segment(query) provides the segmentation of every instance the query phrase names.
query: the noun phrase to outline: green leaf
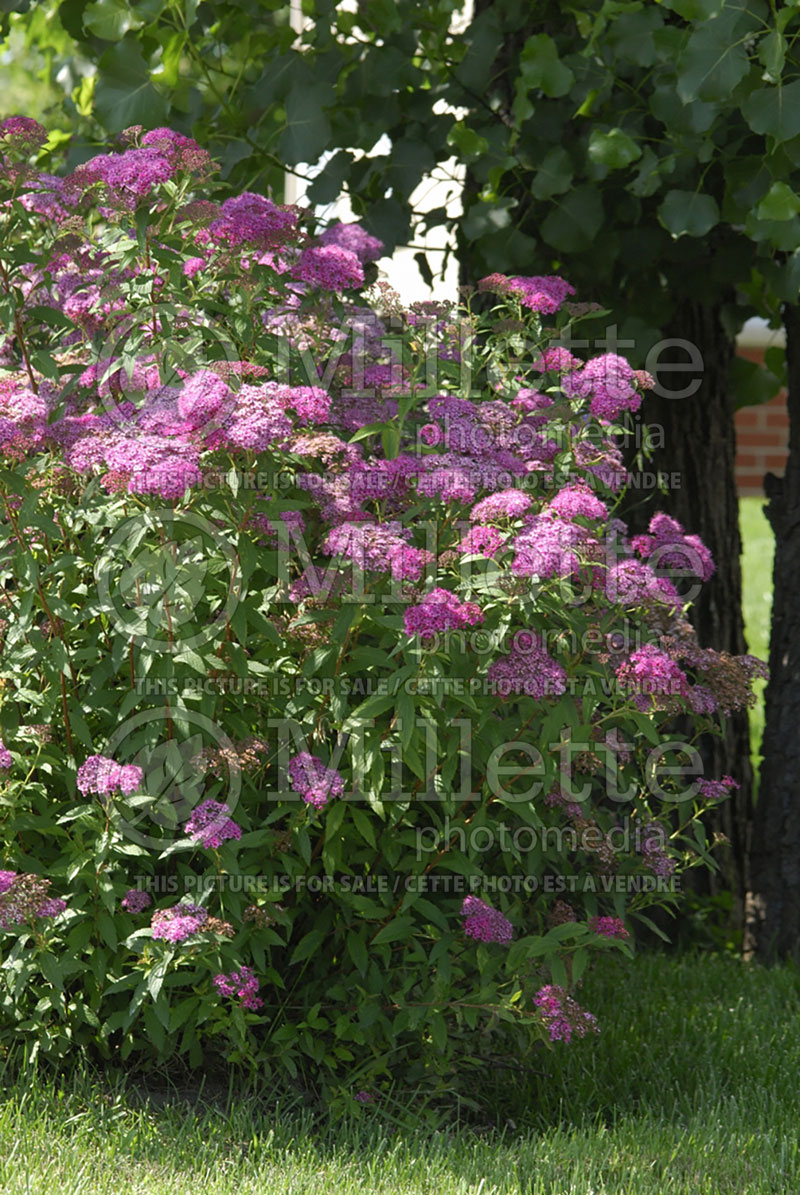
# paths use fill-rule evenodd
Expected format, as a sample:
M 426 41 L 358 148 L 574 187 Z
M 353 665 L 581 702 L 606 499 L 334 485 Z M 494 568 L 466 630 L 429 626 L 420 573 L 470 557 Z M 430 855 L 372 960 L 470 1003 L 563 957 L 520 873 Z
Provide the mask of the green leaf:
M 314 163 L 329 146 L 331 137 L 330 122 L 322 107 L 333 99 L 331 89 L 326 82 L 315 82 L 302 77 L 293 86 L 286 100 L 286 128 L 279 142 L 279 151 L 282 158 L 288 165 L 296 165 L 302 162 Z
M 562 194 L 569 190 L 573 176 L 573 170 L 571 160 L 566 150 L 561 147 L 557 147 L 548 151 L 541 163 L 532 181 L 531 190 L 535 198 L 542 200 L 546 200 L 557 194 Z
M 164 123 L 168 110 L 167 100 L 152 86 L 147 65 L 138 48 L 134 39 L 127 35 L 120 43 L 101 57 L 98 64 L 99 72 L 94 101 L 94 114 L 108 132 L 118 132 L 135 124 L 153 127 Z
M 719 209 L 714 197 L 696 192 L 673 189 L 668 192 L 658 210 L 658 217 L 663 226 L 676 238 L 685 235 L 699 237 L 704 235 L 719 222 L 720 216 Z
M 358 970 L 362 975 L 366 974 L 368 963 L 368 955 L 366 946 L 362 937 L 356 931 L 352 930 L 347 933 L 347 946 L 351 959 Z
M 522 78 L 529 89 L 539 89 L 548 97 L 555 98 L 565 95 L 570 89 L 575 81 L 574 73 L 560 61 L 556 44 L 548 34 L 535 34 L 527 39 L 520 56 L 520 70 Z
M 127 32 L 141 28 L 143 21 L 131 9 L 126 0 L 96 0 L 96 2 L 89 4 L 83 12 L 83 27 L 101 39 L 109 41 L 119 41 Z
M 562 199 L 557 201 L 554 210 L 550 212 L 541 225 L 541 234 L 548 244 L 565 252 L 580 252 L 592 248 L 594 240 L 602 225 L 604 216 L 602 200 L 598 188 L 590 184 L 583 184 L 568 192 Z
M 760 40 L 758 51 L 758 59 L 764 65 L 767 76 L 774 82 L 778 82 L 785 63 L 787 44 L 783 34 L 777 30 L 773 30 Z
M 598 130 L 593 130 L 589 141 L 588 152 L 591 160 L 612 170 L 623 168 L 637 159 L 641 156 L 642 151 L 638 144 L 620 128 L 615 128 L 605 132 Z
M 767 134 L 779 141 L 786 141 L 800 134 L 800 79 L 784 86 L 770 86 L 753 91 L 742 101 L 742 113 L 750 128 L 756 133 Z
M 677 92 L 685 105 L 698 99 L 727 101 L 733 91 L 749 70 L 749 58 L 741 42 L 742 15 L 739 9 L 727 9 L 713 19 L 707 20 L 692 30 L 677 65 Z
M 756 214 L 759 219 L 781 221 L 790 219 L 800 211 L 800 199 L 792 188 L 784 182 L 774 182 L 756 209 Z
M 395 941 L 405 938 L 410 938 L 413 925 L 413 920 L 409 917 L 395 917 L 386 924 L 375 936 L 373 940 L 372 945 Z

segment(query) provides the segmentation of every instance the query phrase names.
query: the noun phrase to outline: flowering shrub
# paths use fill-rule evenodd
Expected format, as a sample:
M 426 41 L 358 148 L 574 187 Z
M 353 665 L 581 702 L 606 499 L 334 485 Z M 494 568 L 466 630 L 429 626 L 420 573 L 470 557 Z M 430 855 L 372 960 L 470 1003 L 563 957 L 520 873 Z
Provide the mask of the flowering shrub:
M 572 995 L 595 950 L 630 950 L 630 930 L 649 905 L 675 902 L 681 870 L 710 858 L 698 814 L 736 781 L 701 776 L 696 751 L 673 731 L 679 714 L 707 733 L 726 712 L 747 705 L 759 662 L 701 648 L 685 617 L 693 592 L 714 570 L 705 546 L 664 515 L 633 540 L 614 512 L 627 479 L 619 446 L 650 379 L 610 352 L 582 362 L 557 342 L 592 309 L 568 305 L 572 289 L 562 278 L 489 277 L 479 289 L 499 300 L 488 316 L 442 304 L 401 305 L 384 287 L 363 290 L 381 245 L 356 225 L 316 232 L 307 213 L 249 193 L 217 200 L 214 165 L 199 145 L 167 129 L 127 131 L 120 144 L 61 177 L 38 169 L 45 133 L 23 117 L 0 123 L 3 192 L 0 282 L 7 334 L 0 350 L 0 501 L 4 523 L 0 732 L 4 868 L 0 874 L 1 1036 L 26 1036 L 54 1060 L 79 1047 L 109 1059 L 224 1058 L 310 1076 L 363 1102 L 394 1076 L 447 1084 L 500 1048 L 579 1037 L 598 1026 Z

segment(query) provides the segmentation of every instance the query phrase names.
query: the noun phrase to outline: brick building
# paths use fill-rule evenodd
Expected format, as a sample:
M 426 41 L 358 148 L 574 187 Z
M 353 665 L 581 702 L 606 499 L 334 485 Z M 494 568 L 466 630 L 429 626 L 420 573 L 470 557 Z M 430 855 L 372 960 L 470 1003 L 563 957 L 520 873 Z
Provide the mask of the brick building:
M 737 452 L 735 467 L 738 492 L 742 496 L 763 496 L 763 478 L 766 471 L 781 476 L 784 472 L 787 458 L 789 421 L 786 405 L 786 395 L 783 391 L 768 403 L 739 409 L 735 417 Z M 782 330 L 770 330 L 762 321 L 749 320 L 738 338 L 738 353 L 751 361 L 762 361 L 765 349 L 771 345 L 782 345 L 784 341 Z

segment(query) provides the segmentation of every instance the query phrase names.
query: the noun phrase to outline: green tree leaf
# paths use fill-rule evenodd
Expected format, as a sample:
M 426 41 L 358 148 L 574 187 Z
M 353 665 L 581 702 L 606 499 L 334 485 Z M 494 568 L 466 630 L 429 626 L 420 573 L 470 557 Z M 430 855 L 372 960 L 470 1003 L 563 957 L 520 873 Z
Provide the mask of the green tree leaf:
M 97 0 L 88 5 L 83 14 L 83 26 L 102 40 L 119 41 L 127 32 L 141 28 L 143 21 L 132 10 L 126 0 Z
M 105 128 L 116 133 L 137 123 L 152 128 L 164 122 L 168 111 L 168 102 L 152 85 L 147 65 L 136 44 L 129 34 L 120 43 L 102 56 L 99 61 L 99 76 L 94 99 L 94 112 Z
M 560 61 L 556 44 L 548 34 L 541 33 L 530 36 L 526 41 L 520 56 L 520 72 L 527 88 L 540 90 L 549 97 L 556 97 L 564 95 L 570 90 L 575 81 L 573 71 Z
M 755 90 L 746 97 L 742 104 L 742 113 L 750 128 L 757 133 L 767 134 L 779 141 L 786 141 L 800 134 L 800 79 L 783 86 L 771 86 Z
M 718 205 L 712 196 L 696 192 L 673 189 L 668 192 L 658 210 L 658 217 L 663 226 L 676 238 L 685 235 L 696 237 L 702 237 L 719 222 L 720 216 Z
M 588 153 L 591 160 L 612 170 L 623 168 L 639 158 L 642 153 L 640 146 L 627 134 L 621 128 L 615 128 L 607 131 L 593 130 L 589 142 Z

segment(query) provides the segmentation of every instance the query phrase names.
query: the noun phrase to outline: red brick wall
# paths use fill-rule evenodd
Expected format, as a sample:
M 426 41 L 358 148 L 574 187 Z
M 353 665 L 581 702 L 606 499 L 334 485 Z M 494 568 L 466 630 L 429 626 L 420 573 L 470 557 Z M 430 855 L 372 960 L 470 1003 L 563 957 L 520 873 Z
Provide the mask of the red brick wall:
M 735 421 L 737 448 L 735 467 L 737 486 L 740 495 L 754 495 L 763 496 L 763 477 L 766 472 L 772 472 L 779 476 L 784 473 L 788 448 L 788 417 L 785 391 L 766 404 L 741 408 L 736 412 Z M 739 350 L 740 354 L 751 360 L 762 360 L 762 350 L 748 348 Z

